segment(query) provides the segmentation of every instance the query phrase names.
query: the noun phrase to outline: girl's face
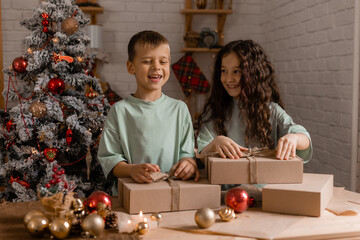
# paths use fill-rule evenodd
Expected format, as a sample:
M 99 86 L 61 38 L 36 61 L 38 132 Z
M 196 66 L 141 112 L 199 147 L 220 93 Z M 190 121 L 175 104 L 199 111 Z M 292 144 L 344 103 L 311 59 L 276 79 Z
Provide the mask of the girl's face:
M 235 53 L 231 52 L 226 54 L 225 54 L 222 59 L 221 74 L 221 81 L 224 87 L 230 96 L 235 98 L 239 97 L 239 96 L 241 92 L 240 82 L 241 76 L 241 72 L 239 67 L 240 65 L 240 61 L 238 57 Z

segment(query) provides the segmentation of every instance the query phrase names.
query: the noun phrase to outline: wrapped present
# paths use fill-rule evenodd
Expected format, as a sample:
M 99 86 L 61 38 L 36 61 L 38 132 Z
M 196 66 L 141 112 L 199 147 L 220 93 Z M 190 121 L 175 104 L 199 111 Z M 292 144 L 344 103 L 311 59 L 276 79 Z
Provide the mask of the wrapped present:
M 297 156 L 288 160 L 280 160 L 275 157 L 275 150 L 262 149 L 257 148 L 247 150 L 240 159 L 224 159 L 217 156 L 208 156 L 205 160 L 205 168 L 207 169 L 208 177 L 211 184 L 254 184 L 277 183 L 301 183 L 303 174 L 303 160 Z
M 322 211 L 327 207 L 333 195 L 333 175 L 304 173 L 303 178 L 303 182 L 299 184 L 269 184 L 262 188 L 262 207 L 263 211 L 298 215 L 313 216 L 317 217 L 321 216 Z
M 197 209 L 206 207 L 211 208 L 219 208 L 221 203 L 221 190 L 219 185 L 210 185 L 206 179 L 201 179 L 197 182 L 192 180 L 186 181 L 175 180 L 169 179 L 164 181 L 147 184 L 136 183 L 130 178 L 118 178 L 118 196 L 121 204 L 129 214 L 139 213 L 141 211 L 144 213 L 172 211 Z

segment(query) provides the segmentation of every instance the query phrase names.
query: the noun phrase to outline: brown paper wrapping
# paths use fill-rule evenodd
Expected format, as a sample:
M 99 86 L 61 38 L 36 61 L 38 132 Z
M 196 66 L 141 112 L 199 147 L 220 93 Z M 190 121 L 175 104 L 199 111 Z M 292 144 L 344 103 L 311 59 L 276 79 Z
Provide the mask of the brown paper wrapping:
M 272 183 L 301 183 L 303 174 L 303 160 L 297 156 L 288 160 L 278 160 L 275 156 L 275 150 L 270 150 L 257 149 L 245 152 L 245 156 L 239 159 L 226 159 L 210 156 L 205 159 L 205 167 L 207 168 L 208 178 L 211 184 L 252 184 L 259 183 L 257 184 Z
M 300 184 L 269 184 L 262 188 L 262 207 L 263 211 L 279 213 L 293 214 L 297 215 L 312 216 L 319 217 L 327 206 L 333 195 L 333 175 L 304 173 L 303 178 L 303 182 Z
M 129 214 L 138 213 L 142 211 L 143 213 L 172 211 L 196 209 L 205 207 L 214 208 L 219 208 L 221 201 L 221 190 L 219 185 L 210 185 L 206 179 L 200 179 L 199 182 L 191 181 L 181 181 L 175 180 L 159 182 L 155 182 L 148 184 L 135 183 L 131 178 L 118 178 L 118 196 L 121 204 Z

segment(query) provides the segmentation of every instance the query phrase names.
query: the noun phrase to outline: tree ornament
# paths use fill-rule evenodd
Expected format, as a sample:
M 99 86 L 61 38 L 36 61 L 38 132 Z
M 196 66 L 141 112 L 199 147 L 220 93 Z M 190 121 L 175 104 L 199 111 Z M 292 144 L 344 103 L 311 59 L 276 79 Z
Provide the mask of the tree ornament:
M 77 32 L 79 27 L 79 23 L 78 22 L 75 18 L 71 17 L 64 19 L 61 25 L 61 28 L 64 33 L 69 36 Z
M 249 205 L 249 197 L 248 193 L 244 190 L 238 187 L 237 187 L 230 189 L 226 194 L 225 198 L 225 202 L 227 206 L 233 209 L 236 213 L 240 213 L 246 210 L 248 210 L 247 209 Z
M 13 60 L 12 67 L 15 72 L 21 73 L 25 73 L 26 71 L 26 69 L 28 64 L 27 60 L 22 57 L 18 57 Z
M 45 117 L 46 113 L 47 113 L 47 109 L 45 104 L 38 101 L 34 102 L 30 105 L 29 110 L 32 114 L 33 116 L 37 118 L 41 118 Z
M 195 214 L 195 221 L 197 225 L 201 228 L 208 228 L 212 226 L 215 222 L 215 214 L 213 210 L 209 208 L 204 208 L 197 210 Z
M 53 148 L 45 148 L 44 151 L 44 155 L 49 162 L 53 162 L 56 158 L 58 150 L 59 149 Z
M 73 138 L 73 133 L 71 129 L 70 128 L 69 126 L 66 132 L 66 142 L 68 146 L 70 146 Z
M 96 91 L 95 92 L 91 86 L 89 89 L 89 90 L 85 95 L 86 97 L 92 99 L 98 96 L 99 95 Z
M 58 217 L 55 217 L 49 225 L 49 229 L 51 233 L 54 237 L 58 239 L 62 239 L 66 238 L 69 234 L 71 229 L 71 225 L 66 219 Z
M 45 233 L 45 229 L 48 227 L 49 223 L 48 219 L 44 216 L 39 215 L 35 216 L 34 216 L 27 222 L 26 227 L 27 230 L 30 234 L 31 235 L 35 237 L 39 237 L 43 235 Z
M 89 211 L 90 212 L 96 211 L 99 203 L 105 203 L 107 208 L 111 209 L 112 204 L 111 202 L 111 198 L 106 192 L 100 191 L 96 191 L 91 194 L 90 194 L 85 203 L 85 205 Z
M 14 179 L 11 175 L 11 178 L 10 183 L 16 182 L 23 186 L 27 189 L 30 187 L 30 184 L 24 181 L 19 179 L 19 177 L 15 178 Z
M 236 217 L 236 213 L 235 215 L 234 209 L 230 208 L 231 207 L 228 207 L 224 208 L 219 211 L 219 215 L 223 222 L 224 221 L 229 222 L 235 219 Z
M 42 25 L 46 27 L 49 26 L 49 20 L 45 19 L 42 21 Z
M 82 230 L 90 235 L 90 237 L 95 237 L 100 235 L 103 231 L 105 227 L 104 219 L 96 213 L 92 213 L 90 214 L 84 218 L 81 224 Z
M 65 84 L 63 80 L 59 78 L 52 78 L 48 83 L 48 89 L 51 93 L 56 94 L 62 94 L 65 89 Z
M 27 225 L 28 221 L 32 218 L 36 216 L 44 216 L 44 215 L 41 211 L 37 210 L 31 210 L 25 214 L 23 221 L 25 226 Z
M 50 16 L 46 13 L 42 13 L 41 15 L 43 18 L 44 19 L 48 19 L 49 17 Z
M 149 232 L 150 228 L 148 223 L 146 222 L 139 222 L 136 227 L 136 231 L 143 235 L 143 234 L 147 234 L 145 233 Z
M 11 130 L 12 130 L 15 125 L 11 119 L 10 120 L 6 122 L 6 128 L 9 133 Z
M 49 33 L 50 31 L 48 27 L 46 26 L 42 28 L 44 29 L 42 31 L 45 33 Z
M 53 53 L 53 57 L 50 58 L 53 59 L 56 65 L 59 61 L 68 61 L 66 62 L 71 63 L 75 60 L 73 58 L 69 56 L 65 56 L 61 55 L 63 53 L 61 52 L 58 54 L 54 52 Z

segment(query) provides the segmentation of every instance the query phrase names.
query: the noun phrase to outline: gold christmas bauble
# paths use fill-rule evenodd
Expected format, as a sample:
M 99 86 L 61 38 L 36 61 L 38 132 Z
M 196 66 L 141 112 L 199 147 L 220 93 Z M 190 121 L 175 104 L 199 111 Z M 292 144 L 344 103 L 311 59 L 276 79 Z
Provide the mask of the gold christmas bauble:
M 236 213 L 235 215 L 234 209 L 227 207 L 225 208 L 224 208 L 219 211 L 219 215 L 222 220 L 225 221 L 229 222 L 235 219 L 236 217 Z
M 44 216 L 39 215 L 35 215 L 37 216 L 34 216 L 27 222 L 26 227 L 27 230 L 30 234 L 31 235 L 35 237 L 39 237 L 43 235 L 45 231 L 46 228 L 48 227 L 49 223 L 48 219 L 43 215 Z
M 52 221 L 49 225 L 49 229 L 51 233 L 54 237 L 58 239 L 62 239 L 66 238 L 69 234 L 71 229 L 71 224 L 65 218 L 57 217 L 52 220 Z
M 30 105 L 29 110 L 32 114 L 33 116 L 38 118 L 42 118 L 46 115 L 47 111 L 46 105 L 44 103 L 38 102 L 34 102 Z
M 61 28 L 63 32 L 67 35 L 71 35 L 77 32 L 79 27 L 79 24 L 77 20 L 72 17 L 71 17 L 64 19 L 61 25 Z
M 24 217 L 23 222 L 24 220 L 24 225 L 26 226 L 29 220 L 35 216 L 45 216 L 41 211 L 37 210 L 32 210 L 28 212 L 27 212 Z
M 90 236 L 99 236 L 103 231 L 105 227 L 105 223 L 103 218 L 96 213 L 92 213 L 84 218 L 81 224 L 82 228 L 84 232 L 88 232 Z
M 204 208 L 197 210 L 197 212 L 195 214 L 195 221 L 198 226 L 202 228 L 208 228 L 212 226 L 215 222 L 215 215 L 214 211 L 209 208 Z
M 144 234 L 148 232 L 149 232 L 150 227 L 149 226 L 147 222 L 140 222 L 137 224 L 137 228 L 136 226 L 137 231 L 141 234 Z
M 83 201 L 79 198 L 75 198 L 72 202 L 72 209 L 75 211 L 79 211 L 84 210 L 84 205 Z
M 162 215 L 159 213 L 153 213 L 150 217 L 150 218 L 152 221 L 156 221 L 157 222 L 157 226 L 159 226 L 159 225 L 162 220 Z

